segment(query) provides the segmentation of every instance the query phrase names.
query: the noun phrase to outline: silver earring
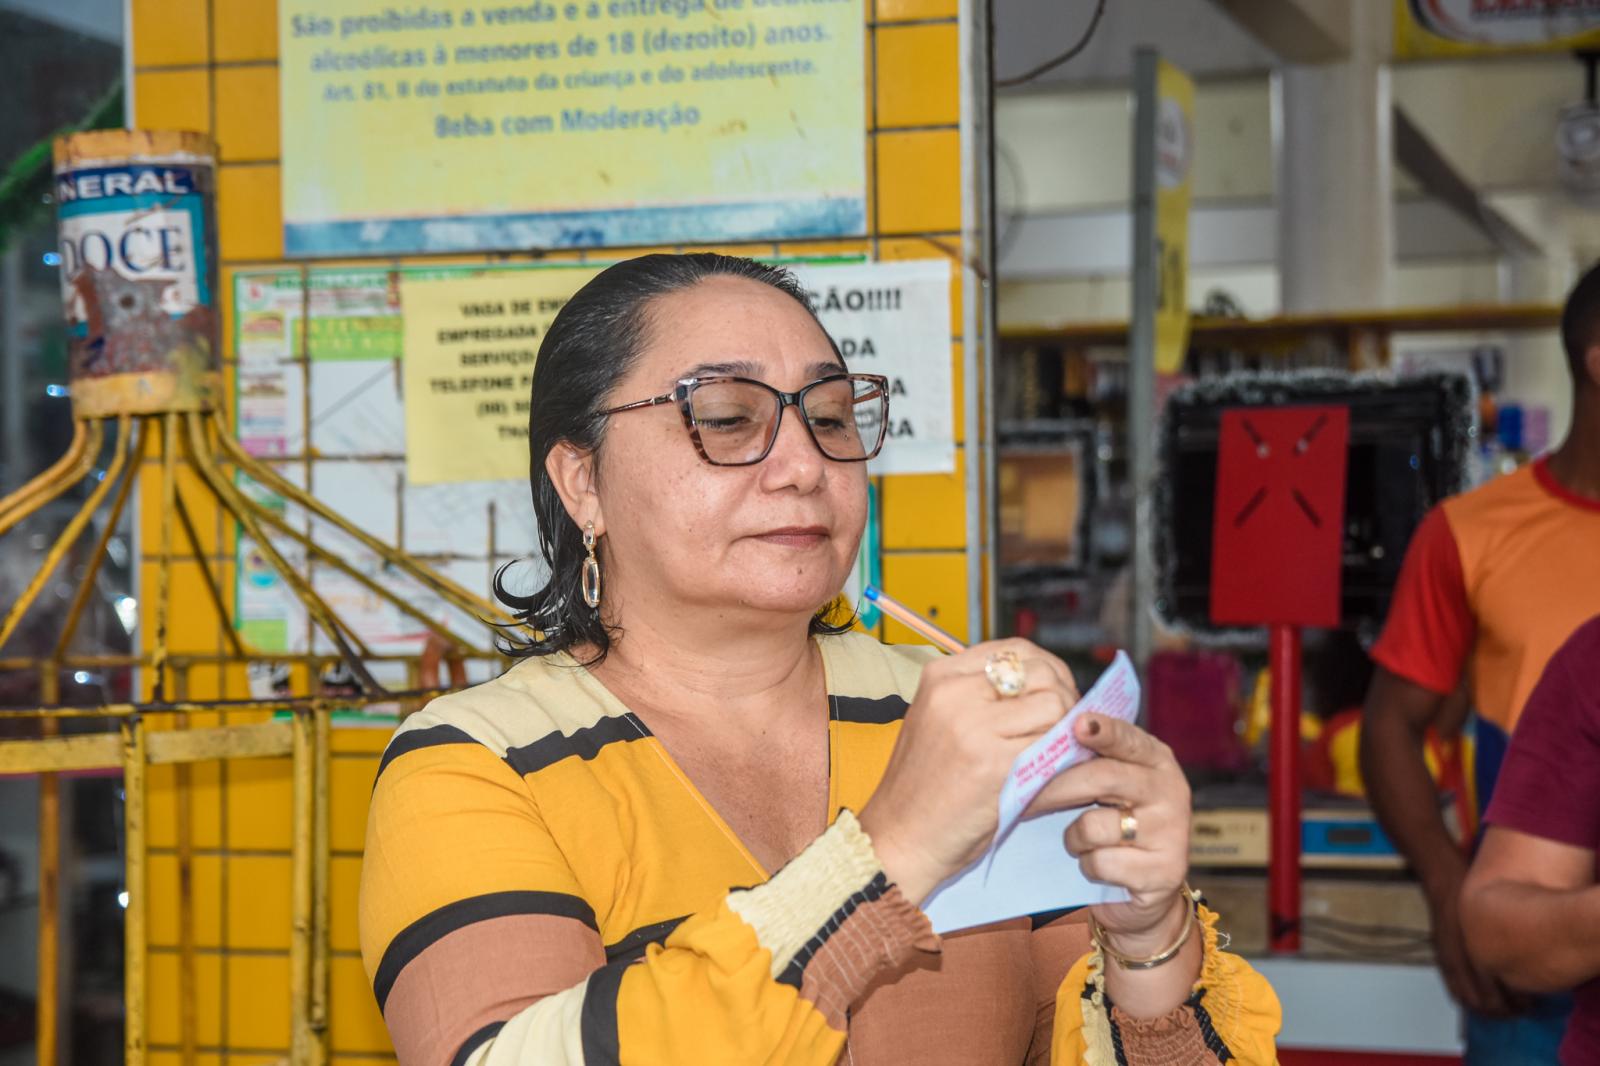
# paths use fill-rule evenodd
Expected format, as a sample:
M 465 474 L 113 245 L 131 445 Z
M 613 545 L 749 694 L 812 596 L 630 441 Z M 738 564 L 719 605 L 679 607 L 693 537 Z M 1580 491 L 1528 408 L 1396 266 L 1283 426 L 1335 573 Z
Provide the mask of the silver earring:
M 581 577 L 582 593 L 586 604 L 593 609 L 600 605 L 601 591 L 601 578 L 600 567 L 595 554 L 596 537 L 593 522 L 587 522 L 583 534 L 583 545 L 588 554 L 582 565 Z

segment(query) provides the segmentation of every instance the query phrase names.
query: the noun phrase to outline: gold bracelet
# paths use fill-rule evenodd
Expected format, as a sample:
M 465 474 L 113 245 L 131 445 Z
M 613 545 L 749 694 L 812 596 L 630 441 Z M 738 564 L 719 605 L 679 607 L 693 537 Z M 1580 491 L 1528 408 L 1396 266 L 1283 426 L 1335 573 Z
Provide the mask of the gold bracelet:
M 1122 968 L 1130 970 L 1149 970 L 1157 967 L 1177 956 L 1192 934 L 1195 925 L 1199 899 L 1199 894 L 1184 881 L 1181 894 L 1189 901 L 1185 909 L 1185 921 L 1178 939 L 1170 946 L 1157 954 L 1141 958 L 1130 958 L 1115 951 L 1108 946 L 1104 931 L 1091 913 L 1089 919 L 1092 939 L 1101 952 L 1118 962 Z

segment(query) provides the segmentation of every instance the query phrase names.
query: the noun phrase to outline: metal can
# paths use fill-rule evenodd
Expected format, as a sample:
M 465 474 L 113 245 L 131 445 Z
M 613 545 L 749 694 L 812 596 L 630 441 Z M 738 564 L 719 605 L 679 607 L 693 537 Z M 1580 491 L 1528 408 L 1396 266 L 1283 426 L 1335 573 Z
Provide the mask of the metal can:
M 214 409 L 220 399 L 215 218 L 215 147 L 209 136 L 187 131 L 96 130 L 59 137 L 53 145 L 62 291 L 69 334 L 68 372 L 75 415 L 79 418 Z

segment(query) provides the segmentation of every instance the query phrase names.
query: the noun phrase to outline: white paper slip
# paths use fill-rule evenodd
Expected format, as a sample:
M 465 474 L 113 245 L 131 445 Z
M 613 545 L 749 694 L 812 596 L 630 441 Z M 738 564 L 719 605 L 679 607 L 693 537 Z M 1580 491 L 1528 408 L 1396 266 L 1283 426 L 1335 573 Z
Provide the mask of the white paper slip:
M 1076 906 L 1125 901 L 1128 897 L 1126 890 L 1089 880 L 1065 849 L 1062 833 L 1085 809 L 1079 809 L 1023 820 L 992 855 L 992 867 L 986 870 L 983 858 L 935 889 L 921 904 L 936 933 L 942 934 L 1031 914 Z
M 1080 715 L 1089 711 L 1132 722 L 1139 711 L 1140 688 L 1135 670 L 1126 654 L 1119 651 L 1111 666 L 1059 723 L 1017 757 L 1000 794 L 998 827 L 990 849 L 974 863 L 935 889 L 921 905 L 939 934 L 1047 911 L 1128 900 L 1127 890 L 1089 880 L 1065 848 L 1063 832 L 1087 807 L 1018 820 L 1041 789 L 1057 774 L 1096 755 L 1077 742 L 1072 729 Z
M 997 829 L 988 854 L 993 858 L 1027 807 L 1050 780 L 1063 771 L 1095 755 L 1078 742 L 1073 730 L 1076 721 L 1087 711 L 1130 722 L 1137 717 L 1140 700 L 1140 685 L 1130 659 L 1124 652 L 1118 651 L 1111 666 L 1069 712 L 1049 731 L 1017 756 L 1000 792 Z

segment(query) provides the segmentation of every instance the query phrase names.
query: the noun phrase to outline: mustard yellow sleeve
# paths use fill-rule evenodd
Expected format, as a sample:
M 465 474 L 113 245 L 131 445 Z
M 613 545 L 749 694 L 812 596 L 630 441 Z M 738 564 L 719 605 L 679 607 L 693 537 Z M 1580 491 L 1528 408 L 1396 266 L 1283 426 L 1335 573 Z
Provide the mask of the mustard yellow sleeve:
M 405 745 L 380 773 L 370 810 L 360 903 L 363 955 L 401 1066 L 607 1066 L 642 1059 L 661 1064 L 746 1063 L 829 1066 L 844 1046 L 846 1010 L 883 968 L 900 964 L 919 947 L 936 945 L 926 918 L 887 883 L 870 841 L 849 811 L 767 883 L 725 895 L 635 958 L 608 958 L 592 903 L 552 839 L 537 805 L 516 774 L 484 747 L 447 735 Z
M 1144 1063 L 1183 1063 L 1204 1066 L 1229 1062 L 1247 1066 L 1276 1066 L 1275 1039 L 1281 1025 L 1281 1007 L 1269 983 L 1242 958 L 1218 947 L 1217 915 L 1203 906 L 1199 909 L 1204 951 L 1202 971 L 1188 1000 L 1169 1015 L 1155 1019 L 1131 1019 L 1108 1001 L 1104 991 L 1103 958 L 1097 949 L 1080 958 L 1068 973 L 1057 994 L 1051 1063 L 1055 1066 L 1118 1066 L 1118 1045 L 1128 1066 Z

